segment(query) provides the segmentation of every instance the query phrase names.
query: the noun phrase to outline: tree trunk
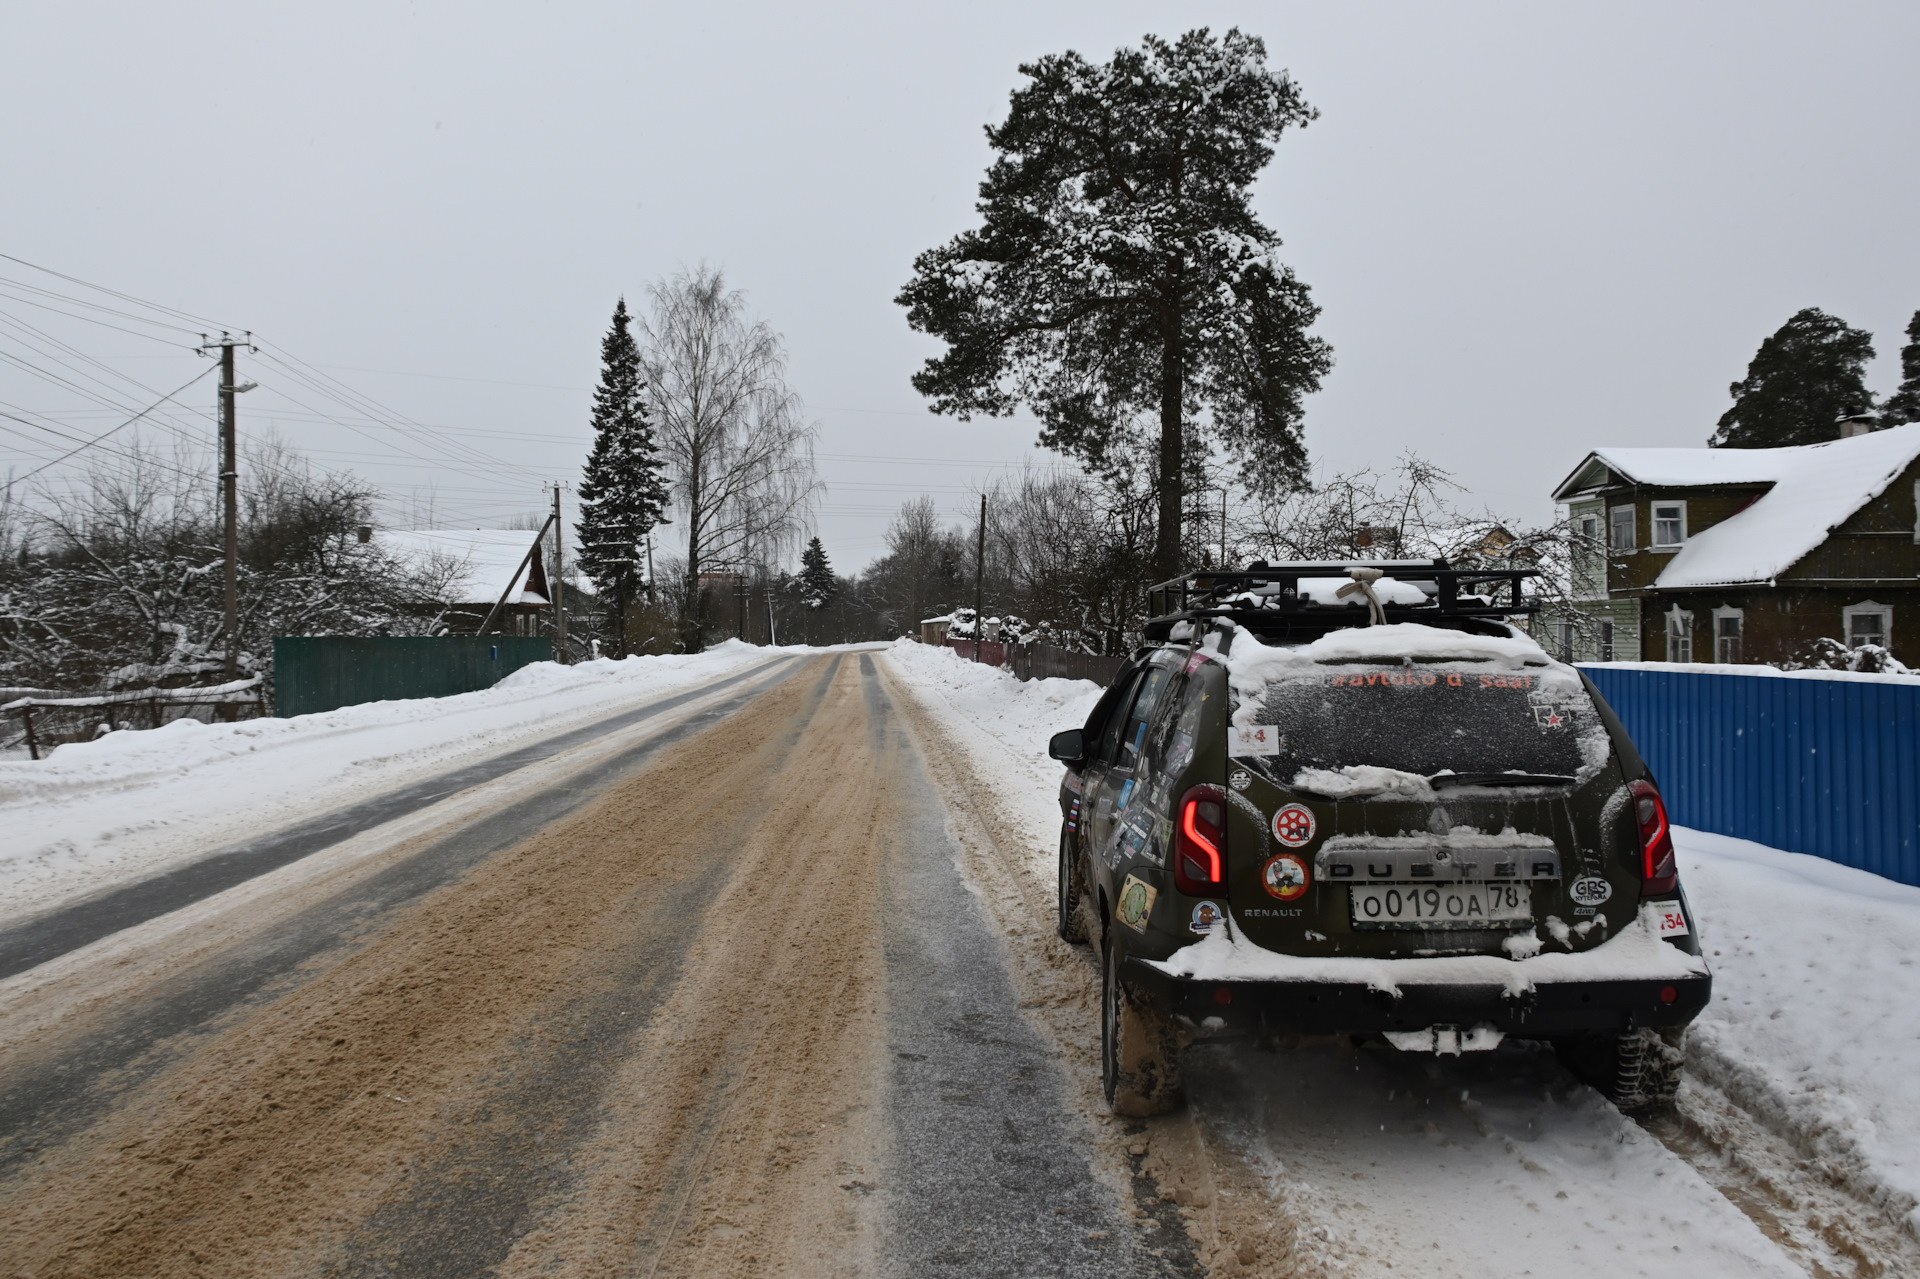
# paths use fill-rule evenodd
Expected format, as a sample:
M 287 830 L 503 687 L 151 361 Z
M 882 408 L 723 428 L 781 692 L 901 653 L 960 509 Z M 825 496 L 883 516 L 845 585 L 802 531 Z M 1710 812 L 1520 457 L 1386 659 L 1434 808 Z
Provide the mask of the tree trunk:
M 701 652 L 703 639 L 703 604 L 699 571 L 701 498 L 700 469 L 701 459 L 697 449 L 692 452 L 688 478 L 688 530 L 686 618 L 683 623 L 683 646 L 687 653 Z
M 1159 509 L 1155 556 L 1157 575 L 1162 580 L 1172 579 L 1182 573 L 1183 459 L 1183 417 L 1184 357 L 1180 311 L 1177 301 L 1170 306 L 1164 335 L 1161 389 L 1160 442 L 1158 463 Z M 1176 264 L 1176 298 L 1178 285 L 1178 268 Z

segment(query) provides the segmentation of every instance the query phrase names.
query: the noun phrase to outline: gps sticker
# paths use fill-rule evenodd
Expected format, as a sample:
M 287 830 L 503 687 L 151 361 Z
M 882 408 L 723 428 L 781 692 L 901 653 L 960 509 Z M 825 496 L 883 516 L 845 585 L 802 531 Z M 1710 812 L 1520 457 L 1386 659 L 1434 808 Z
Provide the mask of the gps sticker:
M 1123 884 L 1116 914 L 1120 922 L 1138 932 L 1144 933 L 1158 890 L 1135 876 L 1129 875 Z
M 1301 858 L 1290 854 L 1280 854 L 1268 860 L 1262 870 L 1261 877 L 1263 886 L 1270 895 L 1282 901 L 1294 901 L 1305 893 L 1310 883 L 1310 876 L 1305 863 Z
M 1190 930 L 1196 934 L 1208 934 L 1224 922 L 1225 912 L 1218 903 L 1211 901 L 1199 901 L 1193 908 L 1190 921 Z
M 1283 807 L 1274 814 L 1272 821 L 1272 830 L 1277 840 L 1284 846 L 1291 848 L 1300 848 L 1311 842 L 1315 835 L 1317 827 L 1316 819 L 1310 808 L 1294 802 Z
M 1574 880 L 1569 886 L 1569 896 L 1579 905 L 1596 907 L 1609 900 L 1612 890 L 1610 883 L 1605 879 L 1598 876 L 1586 875 Z

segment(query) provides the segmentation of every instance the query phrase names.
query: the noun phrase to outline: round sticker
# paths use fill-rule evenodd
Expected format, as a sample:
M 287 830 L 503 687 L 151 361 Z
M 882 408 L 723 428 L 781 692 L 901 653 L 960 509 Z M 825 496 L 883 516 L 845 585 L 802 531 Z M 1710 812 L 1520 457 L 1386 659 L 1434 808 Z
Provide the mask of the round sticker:
M 1317 826 L 1313 812 L 1303 805 L 1295 803 L 1287 805 L 1276 812 L 1272 820 L 1272 829 L 1275 836 L 1282 845 L 1292 848 L 1302 847 L 1313 840 Z
M 1289 854 L 1280 854 L 1268 860 L 1262 869 L 1262 883 L 1269 894 L 1282 901 L 1293 901 L 1304 894 L 1310 884 L 1310 876 L 1305 862 L 1299 857 Z
M 1591 875 L 1576 878 L 1569 887 L 1569 894 L 1577 904 L 1585 906 L 1597 906 L 1604 903 L 1610 898 L 1612 890 L 1609 882 L 1603 878 Z
M 1196 904 L 1192 911 L 1190 923 L 1191 930 L 1198 935 L 1210 932 L 1224 921 L 1224 912 L 1218 903 L 1210 901 L 1201 901 Z

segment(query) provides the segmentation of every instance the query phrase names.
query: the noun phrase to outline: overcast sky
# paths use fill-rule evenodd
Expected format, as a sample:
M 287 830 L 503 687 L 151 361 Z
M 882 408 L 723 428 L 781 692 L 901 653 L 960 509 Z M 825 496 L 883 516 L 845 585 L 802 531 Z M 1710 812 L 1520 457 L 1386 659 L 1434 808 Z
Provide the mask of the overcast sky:
M 866 564 L 899 502 L 924 490 L 957 515 L 992 468 L 1044 461 L 1030 420 L 955 422 L 927 415 L 907 378 L 932 349 L 892 302 L 916 253 L 966 228 L 988 155 L 981 126 L 1002 116 L 1021 61 L 1070 48 L 1097 59 L 1145 34 L 1237 25 L 1262 36 L 1323 117 L 1281 145 L 1256 202 L 1320 304 L 1338 365 L 1307 411 L 1308 449 L 1322 467 L 1385 466 L 1412 448 L 1450 469 L 1476 502 L 1529 519 L 1548 514 L 1548 490 L 1593 446 L 1702 445 L 1758 342 L 1801 306 L 1819 306 L 1876 335 L 1870 383 L 1882 396 L 1896 384 L 1901 331 L 1920 301 L 1920 4 L 1122 4 L 357 4 L 13 4 L 0 21 L 0 252 L 257 333 L 378 403 L 357 416 L 264 358 L 244 357 L 243 432 L 271 429 L 328 465 L 352 466 L 394 495 L 393 519 L 488 526 L 543 505 L 542 478 L 577 479 L 600 338 L 615 298 L 700 260 L 719 266 L 788 342 L 791 380 L 820 424 L 821 535 L 842 570 Z M 31 323 L 142 386 L 171 390 L 202 363 L 189 351 L 50 314 L 0 295 L 0 317 Z M 9 365 L 0 369 L 0 402 L 73 432 L 113 425 L 113 410 Z M 7 420 L 0 463 L 21 474 L 68 447 L 50 432 Z M 204 430 L 211 378 L 188 393 L 201 415 L 174 424 Z M 0 277 L 77 290 L 2 261 Z M 0 352 L 75 377 L 16 344 Z

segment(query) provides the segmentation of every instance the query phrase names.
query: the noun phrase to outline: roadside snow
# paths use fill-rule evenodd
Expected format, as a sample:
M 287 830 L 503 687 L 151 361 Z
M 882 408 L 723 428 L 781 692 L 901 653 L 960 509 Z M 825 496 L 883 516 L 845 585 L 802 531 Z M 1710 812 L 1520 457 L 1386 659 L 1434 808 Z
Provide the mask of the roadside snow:
M 1036 868 L 1049 878 L 1054 874 L 1055 842 L 1061 821 L 1057 798 L 1064 768 L 1047 755 L 1047 743 L 1053 733 L 1082 726 L 1103 688 L 1085 680 L 1050 679 L 1022 682 L 1002 668 L 966 662 L 953 649 L 900 639 L 883 654 L 948 729 L 980 774 L 995 781 L 997 797 L 1004 800 L 1033 838 L 1026 850 Z
M 1813 1148 L 1825 1163 L 1906 1221 L 1910 1232 L 1920 1236 L 1920 987 L 1920 890 L 1818 858 L 1675 826 L 1674 840 L 1708 960 L 1715 971 L 1715 996 L 1689 1036 L 1689 1057 L 1695 1069 L 1765 1121 Z
M 121 730 L 87 743 L 62 745 L 44 761 L 0 761 L 0 821 L 7 833 L 0 851 L 0 923 L 34 915 L 60 902 L 192 861 L 229 844 L 574 727 L 779 656 L 785 651 L 727 642 L 699 655 L 602 660 L 564 667 L 549 662 L 523 667 L 489 690 L 443 698 L 376 702 L 287 719 L 269 718 L 210 725 L 183 719 L 156 730 Z

